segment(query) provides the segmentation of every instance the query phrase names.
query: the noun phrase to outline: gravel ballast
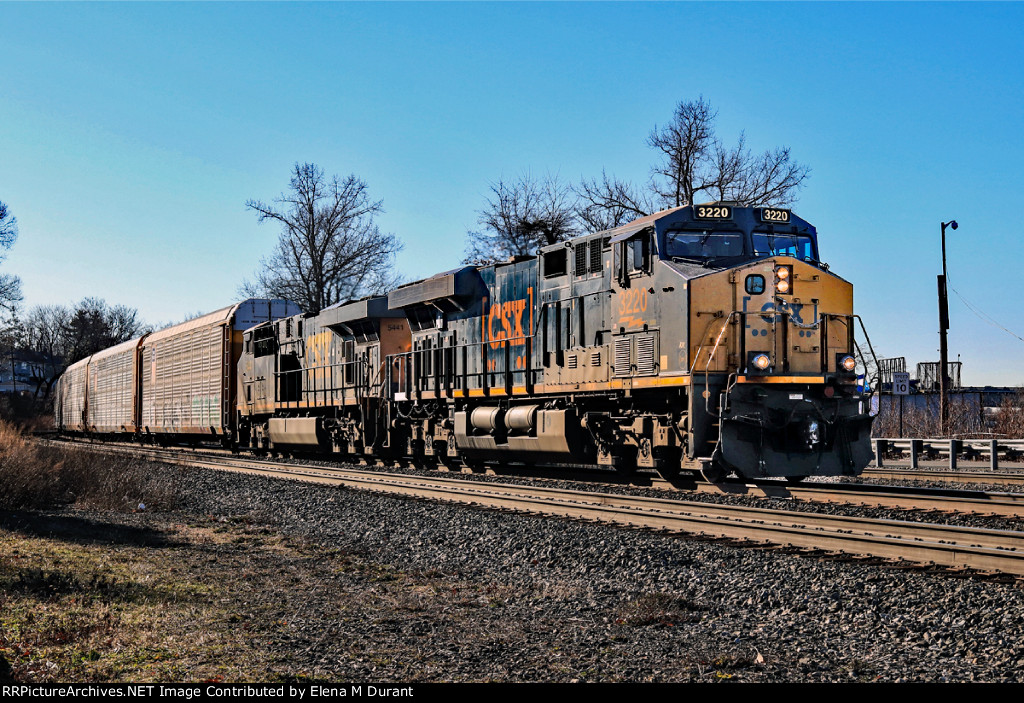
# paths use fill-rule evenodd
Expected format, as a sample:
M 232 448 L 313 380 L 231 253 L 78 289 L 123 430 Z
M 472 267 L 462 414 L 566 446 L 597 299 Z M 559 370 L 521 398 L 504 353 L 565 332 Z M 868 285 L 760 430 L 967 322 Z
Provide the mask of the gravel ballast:
M 277 593 L 251 593 L 252 599 L 275 598 L 293 611 L 286 640 L 266 643 L 279 649 L 283 664 L 317 677 L 395 681 L 609 681 L 1018 681 L 1024 678 L 1024 591 L 1017 585 L 857 563 L 842 562 L 583 523 L 504 513 L 307 484 L 209 471 L 182 471 L 179 511 L 224 520 L 244 520 L 273 527 L 294 538 L 353 555 L 422 582 L 453 584 L 451 591 L 394 611 L 394 597 L 366 603 L 356 618 L 338 618 L 336 606 L 345 582 L 327 579 L 316 592 L 290 593 L 286 577 Z M 395 657 L 353 657 L 352 647 L 395 652 Z M 388 579 L 371 586 L 388 595 Z

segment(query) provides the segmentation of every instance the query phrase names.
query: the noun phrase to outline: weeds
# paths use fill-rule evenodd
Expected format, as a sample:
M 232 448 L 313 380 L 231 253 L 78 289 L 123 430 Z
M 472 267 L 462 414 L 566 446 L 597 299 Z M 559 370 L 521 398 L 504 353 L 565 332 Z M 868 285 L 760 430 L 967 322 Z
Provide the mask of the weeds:
M 617 623 L 635 626 L 654 626 L 669 627 L 682 623 L 698 622 L 701 618 L 697 613 L 704 607 L 684 597 L 662 593 L 654 593 L 641 595 L 627 605 Z
M 110 457 L 74 447 L 58 447 L 42 445 L 28 441 L 22 433 L 8 423 L 0 420 L 0 483 L 3 487 L 0 497 L 0 509 L 40 508 L 71 504 L 98 509 L 133 509 L 141 502 L 150 507 L 170 508 L 175 502 L 175 490 L 172 475 L 154 476 L 145 462 L 125 457 Z
M 967 439 L 973 438 L 992 439 L 1024 439 L 1024 391 L 1019 391 L 1015 394 L 1004 397 L 998 409 L 982 408 L 976 394 L 953 395 L 950 400 L 948 432 L 943 434 L 940 423 L 938 394 L 926 398 L 926 408 L 906 403 L 902 413 L 902 437 L 933 438 L 949 437 Z M 884 403 L 872 426 L 872 436 L 886 438 L 901 437 L 899 400 L 891 396 L 890 402 Z

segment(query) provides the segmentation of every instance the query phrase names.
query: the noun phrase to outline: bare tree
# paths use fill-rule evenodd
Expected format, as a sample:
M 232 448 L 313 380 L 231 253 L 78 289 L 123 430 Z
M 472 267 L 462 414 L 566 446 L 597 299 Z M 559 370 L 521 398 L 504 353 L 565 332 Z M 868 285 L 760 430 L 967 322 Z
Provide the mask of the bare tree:
M 681 101 L 675 111 L 672 121 L 660 128 L 656 126 L 648 138 L 648 145 L 662 153 L 662 161 L 652 169 L 651 189 L 661 198 L 663 207 L 672 207 L 694 203 L 700 194 L 713 199 L 734 201 L 746 206 L 771 205 L 786 205 L 792 203 L 810 172 L 809 168 L 792 160 L 789 147 L 778 147 L 754 156 L 747 147 L 745 134 L 741 133 L 736 146 L 727 149 L 715 134 L 714 123 L 717 113 L 702 96 L 695 101 Z
M 464 263 L 480 263 L 507 259 L 514 256 L 535 254 L 540 247 L 562 241 L 576 234 L 578 230 L 575 215 L 576 199 L 572 188 L 559 180 L 557 176 L 548 175 L 543 181 L 538 181 L 530 173 L 525 173 L 513 181 L 500 180 L 490 186 L 492 196 L 488 198 L 486 207 L 479 212 L 478 223 L 481 229 L 467 233 L 468 240 Z
M 695 101 L 679 102 L 670 122 L 652 130 L 647 139 L 647 145 L 660 153 L 660 161 L 652 168 L 650 180 L 645 188 L 639 188 L 603 173 L 601 181 L 583 179 L 575 189 L 580 200 L 577 215 L 584 229 L 596 231 L 613 227 L 661 209 L 691 204 L 701 199 L 734 201 L 744 206 L 787 205 L 795 201 L 799 190 L 810 173 L 810 168 L 793 161 L 789 147 L 776 147 L 755 156 L 747 146 L 745 133 L 741 133 L 735 147 L 726 147 L 716 135 L 714 123 L 718 112 L 702 96 Z
M 129 340 L 149 329 L 139 318 L 136 310 L 123 305 L 109 306 L 103 299 L 85 298 L 66 316 L 56 318 L 66 320 L 63 325 L 61 351 L 67 363 L 71 364 L 94 353 Z
M 634 188 L 630 183 L 609 177 L 603 170 L 601 182 L 596 179 L 584 179 L 573 189 L 577 196 L 576 215 L 583 230 L 593 232 L 611 229 L 653 212 L 656 208 L 649 194 Z
M 151 328 L 138 318 L 137 310 L 123 305 L 110 306 L 102 299 L 86 298 L 73 307 L 60 305 L 37 306 L 29 312 L 21 326 L 22 334 L 18 356 L 29 362 L 36 384 L 35 396 L 48 397 L 55 382 L 68 366 L 90 355 L 148 332 Z
M 297 164 L 292 174 L 289 191 L 278 197 L 272 205 L 256 200 L 247 201 L 247 206 L 258 213 L 260 222 L 272 220 L 281 224 L 281 234 L 274 252 L 262 261 L 254 281 L 245 281 L 239 291 L 244 295 L 261 295 L 292 300 L 309 312 L 317 312 L 335 303 L 384 292 L 398 284 L 399 279 L 393 268 L 395 256 L 403 247 L 396 235 L 383 233 L 374 222 L 375 216 L 383 212 L 382 201 L 374 201 L 368 195 L 366 183 L 352 174 L 342 180 L 335 176 L 326 181 L 322 168 L 310 163 Z
M 59 305 L 37 306 L 30 311 L 23 324 L 24 336 L 22 342 L 22 351 L 29 360 L 36 386 L 34 394 L 37 398 L 48 397 L 55 382 L 71 363 L 67 361 L 69 355 L 65 344 L 72 314 L 71 307 Z
M 666 207 L 674 207 L 693 203 L 695 194 L 719 185 L 719 174 L 716 168 L 716 151 L 719 143 L 714 133 L 714 120 L 717 114 L 702 97 L 693 102 L 680 102 L 671 122 L 659 129 L 656 125 L 647 139 L 648 146 L 662 152 L 663 161 L 652 169 L 651 189 L 659 196 Z
M 17 305 L 22 299 L 20 287 L 20 278 L 11 274 L 0 274 L 0 309 L 5 310 L 9 313 L 13 313 Z M 0 201 L 0 251 L 8 249 L 13 245 L 17 238 L 18 233 L 17 220 L 10 212 L 8 206 Z M 5 260 L 6 255 L 0 252 L 0 264 Z
M 801 187 L 810 172 L 810 168 L 792 161 L 789 147 L 778 147 L 766 151 L 757 157 L 743 156 L 742 161 L 744 167 L 739 171 L 739 175 L 731 185 L 721 189 L 719 199 L 724 200 L 734 200 L 749 206 L 762 206 L 767 205 L 782 206 L 792 204 L 796 199 L 796 193 Z

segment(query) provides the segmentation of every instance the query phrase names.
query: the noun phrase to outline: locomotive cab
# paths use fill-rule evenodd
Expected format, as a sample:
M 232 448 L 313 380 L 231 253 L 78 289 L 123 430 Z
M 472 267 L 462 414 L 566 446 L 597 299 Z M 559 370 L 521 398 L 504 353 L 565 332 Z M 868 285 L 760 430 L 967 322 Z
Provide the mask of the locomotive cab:
M 864 412 L 865 398 L 856 388 L 856 369 L 864 364 L 854 337 L 859 320 L 853 313 L 853 286 L 831 272 L 819 259 L 816 229 L 787 210 L 776 208 L 738 208 L 724 202 L 670 210 L 647 233 L 665 273 L 649 291 L 659 291 L 685 310 L 686 329 L 672 329 L 667 300 L 661 301 L 662 346 L 680 350 L 675 360 L 663 355 L 663 365 L 689 374 L 686 421 L 686 453 L 682 463 L 698 462 L 706 476 L 717 477 L 732 469 L 747 477 L 762 477 L 858 474 L 870 459 L 870 417 Z M 675 274 L 678 285 L 667 283 Z

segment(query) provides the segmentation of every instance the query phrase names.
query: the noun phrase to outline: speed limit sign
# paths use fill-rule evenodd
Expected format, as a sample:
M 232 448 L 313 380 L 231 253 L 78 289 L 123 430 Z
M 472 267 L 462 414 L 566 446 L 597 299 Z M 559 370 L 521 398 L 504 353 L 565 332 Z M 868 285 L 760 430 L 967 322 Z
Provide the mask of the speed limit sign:
M 910 391 L 909 390 L 910 376 L 908 372 L 894 372 L 893 376 L 892 393 L 896 395 L 908 395 Z

